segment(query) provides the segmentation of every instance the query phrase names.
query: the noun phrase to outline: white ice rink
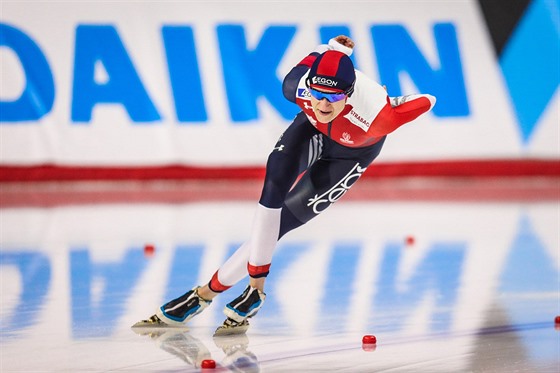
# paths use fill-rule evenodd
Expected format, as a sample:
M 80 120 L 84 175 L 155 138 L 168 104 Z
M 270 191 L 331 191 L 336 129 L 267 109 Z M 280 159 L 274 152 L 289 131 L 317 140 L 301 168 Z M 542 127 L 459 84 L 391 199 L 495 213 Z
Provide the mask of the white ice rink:
M 0 214 L 1 319 L 0 372 L 199 372 L 202 359 L 215 359 L 218 372 L 560 372 L 560 326 L 553 321 L 560 312 L 560 181 L 556 179 L 476 181 L 364 180 L 324 214 L 281 239 L 270 270 L 265 306 L 253 320 L 246 336 L 214 339 L 212 333 L 223 320 L 222 307 L 244 289 L 244 281 L 219 297 L 184 330 L 165 330 L 138 335 L 129 328 L 135 321 L 150 316 L 159 305 L 198 284 L 205 283 L 224 260 L 248 235 L 260 183 L 155 183 L 106 185 L 98 184 L 3 184 Z M 378 341 L 374 349 L 362 347 L 362 335 L 374 334 Z M 144 255 L 145 244 L 155 245 L 154 255 Z

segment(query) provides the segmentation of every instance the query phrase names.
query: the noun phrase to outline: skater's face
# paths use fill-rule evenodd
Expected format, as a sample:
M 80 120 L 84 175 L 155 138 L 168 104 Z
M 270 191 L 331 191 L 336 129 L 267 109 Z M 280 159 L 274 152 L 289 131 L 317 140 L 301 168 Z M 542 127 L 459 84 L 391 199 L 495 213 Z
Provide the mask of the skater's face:
M 346 104 L 347 96 L 337 101 L 331 102 L 327 98 L 317 99 L 314 95 L 310 95 L 311 103 L 313 110 L 318 121 L 322 123 L 327 123 L 331 121 L 337 117 L 343 110 Z

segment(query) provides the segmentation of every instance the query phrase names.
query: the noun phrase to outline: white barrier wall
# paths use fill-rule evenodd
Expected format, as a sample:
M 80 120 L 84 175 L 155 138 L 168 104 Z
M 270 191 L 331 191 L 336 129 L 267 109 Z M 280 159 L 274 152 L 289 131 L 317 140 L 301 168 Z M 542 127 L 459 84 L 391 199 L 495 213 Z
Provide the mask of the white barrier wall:
M 1 79 L 0 102 L 0 165 L 125 166 L 154 166 L 180 164 L 204 167 L 259 166 L 298 109 L 281 96 L 281 78 L 319 43 L 344 32 L 356 41 L 354 61 L 358 69 L 387 85 L 390 96 L 424 91 L 439 97 L 433 112 L 391 134 L 379 161 L 384 162 L 560 158 L 558 75 L 550 66 L 549 55 L 530 57 L 547 61 L 539 69 L 554 86 L 548 102 L 540 102 L 538 117 L 528 123 L 515 109 L 509 88 L 494 52 L 477 1 L 344 2 L 337 6 L 315 2 L 161 2 L 17 1 L 5 0 L 2 4 L 0 37 Z M 541 52 L 555 49 L 544 31 L 533 42 Z M 546 17 L 535 24 L 559 26 Z M 535 9 L 548 4 L 545 0 L 532 2 Z M 531 19 L 541 17 L 538 12 Z

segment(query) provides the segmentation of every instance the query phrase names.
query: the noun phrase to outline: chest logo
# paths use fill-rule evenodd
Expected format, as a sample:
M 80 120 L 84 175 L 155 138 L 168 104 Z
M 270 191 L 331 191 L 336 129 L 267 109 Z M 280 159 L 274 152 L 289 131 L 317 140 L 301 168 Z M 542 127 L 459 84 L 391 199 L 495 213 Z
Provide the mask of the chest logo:
M 350 144 L 354 144 L 354 142 L 351 138 L 350 134 L 347 132 L 343 132 L 342 137 L 341 135 L 340 141 L 343 143 Z

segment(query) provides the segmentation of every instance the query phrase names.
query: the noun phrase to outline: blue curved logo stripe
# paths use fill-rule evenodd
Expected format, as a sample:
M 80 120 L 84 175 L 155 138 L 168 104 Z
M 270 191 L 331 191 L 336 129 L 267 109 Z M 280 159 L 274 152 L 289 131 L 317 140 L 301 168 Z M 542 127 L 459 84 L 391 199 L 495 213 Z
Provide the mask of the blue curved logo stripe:
M 560 63 L 559 59 L 560 41 L 560 0 L 533 0 L 510 39 L 504 50 L 500 60 L 500 65 L 506 81 L 517 117 L 523 143 L 527 144 L 538 124 L 540 118 L 557 90 L 560 80 Z

